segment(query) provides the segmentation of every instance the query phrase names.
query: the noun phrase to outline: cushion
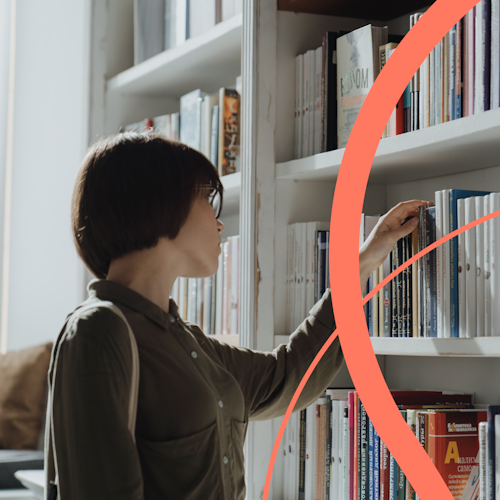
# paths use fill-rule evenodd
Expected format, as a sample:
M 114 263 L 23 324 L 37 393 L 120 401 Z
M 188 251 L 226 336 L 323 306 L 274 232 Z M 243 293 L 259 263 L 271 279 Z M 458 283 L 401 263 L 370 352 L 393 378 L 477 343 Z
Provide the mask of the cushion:
M 14 450 L 36 450 L 38 446 L 38 439 L 42 429 L 42 422 L 46 401 L 47 375 L 49 367 L 52 348 L 52 342 L 42 345 L 29 348 L 18 351 L 12 351 L 0 356 L 0 414 L 0 448 Z
M 19 480 L 14 477 L 14 473 L 19 470 L 24 470 L 43 469 L 43 460 L 44 456 L 42 451 L 10 450 L 0 450 L 0 489 L 16 489 L 25 488 Z

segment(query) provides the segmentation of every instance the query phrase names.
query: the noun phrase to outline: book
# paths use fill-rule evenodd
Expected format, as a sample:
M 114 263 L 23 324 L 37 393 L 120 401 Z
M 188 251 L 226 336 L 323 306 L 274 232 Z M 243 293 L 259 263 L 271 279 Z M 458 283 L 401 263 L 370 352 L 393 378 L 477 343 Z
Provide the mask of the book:
M 239 129 L 240 97 L 237 91 L 233 89 L 221 88 L 219 92 L 219 135 L 218 158 L 218 166 L 219 176 L 227 175 L 239 171 L 237 163 L 240 152 L 239 148 L 240 144 L 239 140 L 240 134 Z
M 324 131 L 324 142 L 325 146 L 323 151 L 329 151 L 337 149 L 337 59 L 337 44 L 338 32 L 328 31 L 325 36 L 326 42 L 326 51 L 325 55 L 326 59 L 325 70 L 325 92 Z
M 158 54 L 164 50 L 164 40 L 165 0 L 134 0 L 134 64 L 136 65 Z
M 180 99 L 180 120 L 181 124 L 180 131 L 180 141 L 190 147 L 199 151 L 201 150 L 201 121 L 202 99 L 207 94 L 198 89 L 183 95 Z
M 188 0 L 188 37 L 191 38 L 198 36 L 206 32 L 216 24 L 216 0 Z
M 378 46 L 387 43 L 387 27 L 381 28 L 367 25 L 337 38 L 337 67 L 338 147 L 345 148 L 348 138 L 360 109 L 378 73 Z
M 464 491 L 477 459 L 479 449 L 478 440 L 478 431 L 479 423 L 486 420 L 486 412 L 478 410 L 442 410 L 438 411 L 429 411 L 428 455 L 438 470 L 453 495 L 465 500 Z

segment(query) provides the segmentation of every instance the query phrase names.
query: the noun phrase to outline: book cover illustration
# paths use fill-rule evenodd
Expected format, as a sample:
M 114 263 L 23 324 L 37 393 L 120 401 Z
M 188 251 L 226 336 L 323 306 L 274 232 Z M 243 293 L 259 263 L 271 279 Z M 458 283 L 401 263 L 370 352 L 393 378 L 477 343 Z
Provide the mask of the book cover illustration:
M 237 172 L 237 157 L 239 157 L 239 114 L 240 100 L 237 90 L 221 88 L 220 92 L 219 101 L 221 117 L 220 118 L 219 141 L 219 175 L 223 176 Z

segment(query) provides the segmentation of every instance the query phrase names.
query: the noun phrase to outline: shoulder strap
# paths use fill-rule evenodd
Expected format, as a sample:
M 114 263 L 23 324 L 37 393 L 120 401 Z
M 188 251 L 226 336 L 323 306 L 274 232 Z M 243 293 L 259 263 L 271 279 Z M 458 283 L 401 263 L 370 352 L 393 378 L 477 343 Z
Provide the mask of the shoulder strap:
M 56 379 L 57 365 L 61 345 L 70 331 L 73 324 L 79 316 L 79 315 L 88 310 L 103 307 L 110 309 L 122 319 L 127 327 L 131 345 L 132 357 L 132 376 L 129 401 L 128 422 L 128 427 L 135 444 L 135 430 L 139 384 L 139 356 L 137 344 L 132 330 L 126 318 L 122 312 L 116 305 L 109 301 L 101 301 L 78 307 L 72 314 L 68 316 L 63 331 L 55 345 L 52 353 L 50 366 L 48 376 L 48 397 L 46 421 L 44 450 L 45 482 L 45 493 L 44 498 L 48 498 L 50 482 L 58 486 L 59 481 L 55 443 L 55 437 L 52 414 L 53 410 L 53 401 L 54 387 Z M 60 492 L 57 490 L 57 500 L 61 500 Z

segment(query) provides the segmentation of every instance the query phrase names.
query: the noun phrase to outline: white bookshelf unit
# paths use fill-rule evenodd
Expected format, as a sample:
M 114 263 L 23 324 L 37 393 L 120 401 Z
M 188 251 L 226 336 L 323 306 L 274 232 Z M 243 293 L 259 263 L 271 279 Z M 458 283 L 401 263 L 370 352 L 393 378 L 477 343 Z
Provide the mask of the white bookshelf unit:
M 179 111 L 179 97 L 196 88 L 215 93 L 220 86 L 233 86 L 236 75 L 242 74 L 241 172 L 222 179 L 225 189 L 224 210 L 221 218 L 225 225 L 224 236 L 241 234 L 240 317 L 240 338 L 220 339 L 241 346 L 268 352 L 287 340 L 291 332 L 285 331 L 286 301 L 286 228 L 288 224 L 316 220 L 329 220 L 335 185 L 344 150 L 333 151 L 293 161 L 295 73 L 295 55 L 320 46 L 323 34 L 328 30 L 352 30 L 370 23 L 380 26 L 388 25 L 390 33 L 405 35 L 408 29 L 410 13 L 427 8 L 426 2 L 387 0 L 372 2 L 364 0 L 322 2 L 318 0 L 245 0 L 242 14 L 217 25 L 209 32 L 133 67 L 133 0 L 92 0 L 91 101 L 89 129 L 91 139 L 119 131 L 120 127 L 150 117 Z M 382 213 L 401 201 L 414 198 L 433 199 L 435 190 L 451 188 L 500 190 L 500 108 L 422 130 L 381 140 L 370 175 L 364 207 L 366 214 Z M 373 347 L 383 374 L 391 389 L 438 389 L 474 392 L 476 403 L 500 404 L 500 327 L 499 337 L 470 339 L 373 339 Z M 246 446 L 247 500 L 258 500 L 262 496 L 268 464 L 281 419 L 249 424 Z M 281 454 L 277 455 L 269 500 L 283 500 Z M 331 386 L 353 387 L 345 365 Z M 331 244 L 342 244 L 342 235 L 331 235 Z

